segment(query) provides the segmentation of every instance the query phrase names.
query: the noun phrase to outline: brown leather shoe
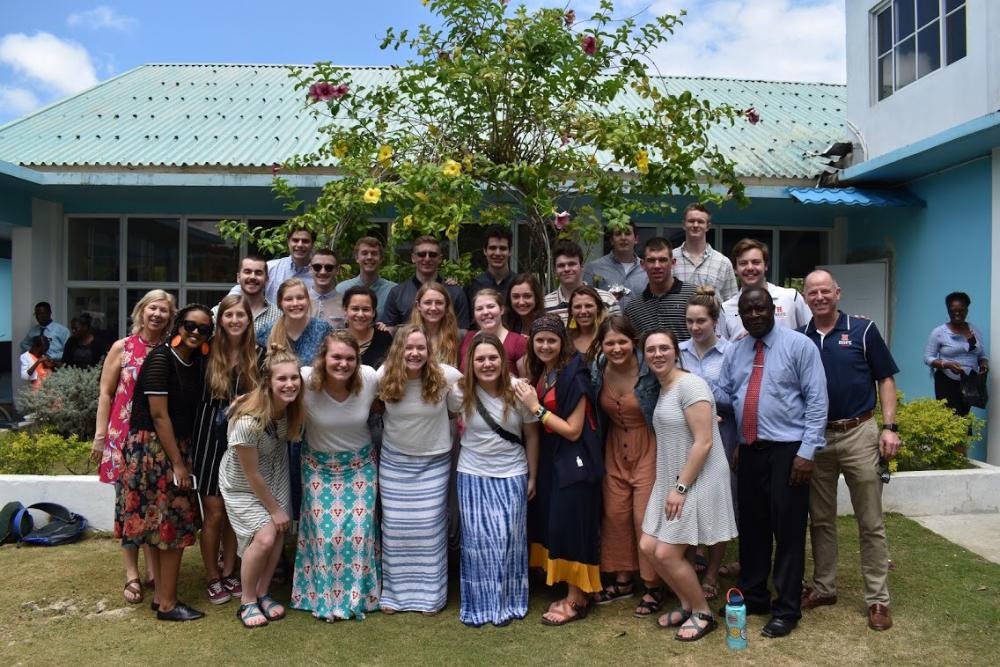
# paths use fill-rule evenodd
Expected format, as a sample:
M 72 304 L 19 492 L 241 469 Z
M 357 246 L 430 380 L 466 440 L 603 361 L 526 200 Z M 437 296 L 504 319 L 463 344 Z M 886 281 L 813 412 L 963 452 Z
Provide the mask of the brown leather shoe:
M 802 594 L 800 602 L 803 610 L 813 609 L 820 606 L 824 606 L 836 604 L 837 600 L 837 595 L 827 596 L 821 596 L 816 593 L 815 589 L 809 588 L 804 588 Z
M 868 610 L 868 625 L 872 630 L 879 631 L 884 631 L 890 629 L 893 624 L 889 608 L 882 604 L 877 603 L 871 605 Z

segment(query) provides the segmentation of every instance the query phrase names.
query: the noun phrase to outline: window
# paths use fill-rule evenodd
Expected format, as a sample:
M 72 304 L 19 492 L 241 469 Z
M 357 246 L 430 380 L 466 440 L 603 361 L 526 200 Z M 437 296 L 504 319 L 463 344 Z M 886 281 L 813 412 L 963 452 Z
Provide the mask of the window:
M 877 100 L 885 99 L 900 89 L 946 65 L 949 65 L 966 56 L 966 0 L 893 0 L 873 13 L 874 69 Z
M 131 325 L 129 318 L 133 306 L 149 289 L 162 288 L 174 296 L 179 306 L 193 301 L 214 306 L 234 284 L 240 247 L 221 238 L 217 230 L 217 219 L 209 218 L 119 216 L 67 217 L 66 223 L 67 255 L 66 264 L 68 320 L 86 311 L 93 317 L 95 327 L 117 337 L 124 335 Z M 281 222 L 268 220 L 267 225 Z

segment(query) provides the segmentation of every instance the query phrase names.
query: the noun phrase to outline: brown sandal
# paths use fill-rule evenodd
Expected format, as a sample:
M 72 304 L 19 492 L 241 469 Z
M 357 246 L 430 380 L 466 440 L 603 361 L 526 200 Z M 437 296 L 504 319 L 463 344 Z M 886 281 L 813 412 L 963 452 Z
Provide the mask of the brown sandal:
M 144 599 L 144 592 L 142 584 L 139 578 L 134 578 L 127 581 L 123 589 L 123 599 L 129 604 L 141 604 Z
M 568 607 L 572 612 L 572 616 L 556 609 L 555 613 L 561 617 L 556 620 L 549 620 L 543 615 L 541 619 L 542 624 L 548 626 L 561 626 L 576 621 L 585 619 L 590 610 L 590 605 L 585 603 L 581 604 L 567 599 L 562 601 L 564 603 L 563 608 Z M 545 613 L 553 613 L 552 607 Z

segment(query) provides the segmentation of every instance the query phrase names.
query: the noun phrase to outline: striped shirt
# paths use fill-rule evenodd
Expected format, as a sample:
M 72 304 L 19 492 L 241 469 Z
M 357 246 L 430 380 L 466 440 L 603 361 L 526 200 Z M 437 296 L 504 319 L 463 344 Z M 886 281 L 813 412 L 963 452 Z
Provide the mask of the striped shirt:
M 556 288 L 558 289 L 545 295 L 543 303 L 546 314 L 558 315 L 562 320 L 564 324 L 568 322 L 569 314 L 569 298 L 562 295 L 561 288 Z M 605 290 L 595 288 L 607 309 L 606 315 L 619 314 L 621 309 L 616 298 L 609 292 Z
M 709 286 L 713 287 L 720 302 L 725 301 L 738 294 L 738 289 L 733 266 L 729 258 L 707 245 L 700 261 L 696 264 L 683 243 L 674 251 L 675 263 L 672 272 L 674 277 L 698 286 Z
M 690 338 L 686 323 L 686 311 L 688 302 L 695 293 L 695 286 L 674 277 L 673 283 L 668 291 L 658 296 L 653 294 L 648 286 L 640 296 L 631 300 L 625 310 L 625 314 L 635 328 L 640 337 L 649 331 L 656 329 L 668 329 L 675 334 L 679 342 Z

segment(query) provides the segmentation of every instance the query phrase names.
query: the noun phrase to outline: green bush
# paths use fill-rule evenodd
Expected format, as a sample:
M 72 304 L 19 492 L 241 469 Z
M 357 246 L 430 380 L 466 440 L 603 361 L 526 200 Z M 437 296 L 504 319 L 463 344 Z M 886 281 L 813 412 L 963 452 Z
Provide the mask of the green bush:
M 48 376 L 36 391 L 27 385 L 18 396 L 18 408 L 23 415 L 33 414 L 33 425 L 50 430 L 67 438 L 74 435 L 84 440 L 92 439 L 95 425 L 101 365 L 86 369 L 74 368 L 61 368 Z
M 903 401 L 903 394 L 899 391 L 896 418 L 902 445 L 890 468 L 895 471 L 963 469 L 969 467 L 968 448 L 982 434 L 983 422 L 970 413 L 967 417 L 958 416 L 947 406 L 945 401 L 928 398 L 920 398 L 907 402 Z
M 0 474 L 87 474 L 90 470 L 89 454 L 91 443 L 87 441 L 82 441 L 75 435 L 65 438 L 58 434 L 46 431 L 7 431 L 0 434 Z

